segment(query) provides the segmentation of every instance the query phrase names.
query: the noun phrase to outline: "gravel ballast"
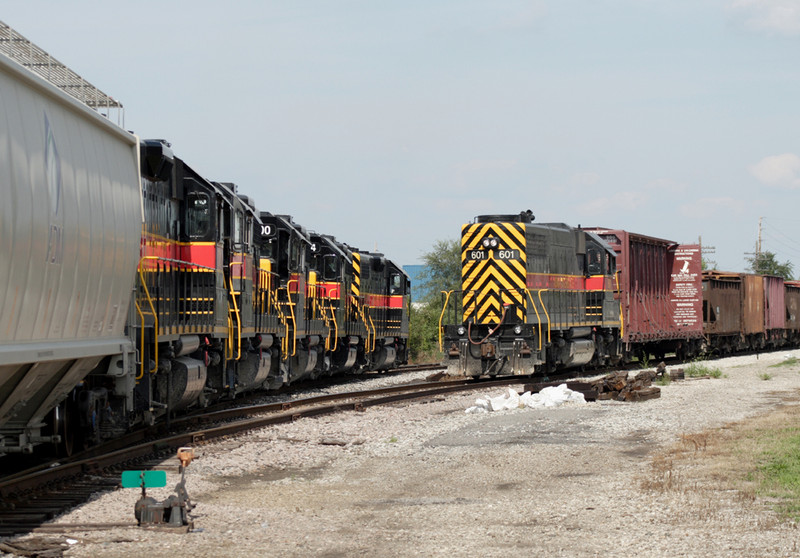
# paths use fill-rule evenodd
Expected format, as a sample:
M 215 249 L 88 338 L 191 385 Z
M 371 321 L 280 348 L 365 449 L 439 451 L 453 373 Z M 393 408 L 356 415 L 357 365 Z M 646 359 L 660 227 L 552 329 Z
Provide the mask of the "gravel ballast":
M 545 409 L 522 409 L 484 414 L 464 413 L 480 397 L 501 395 L 499 391 L 466 393 L 294 422 L 199 447 L 187 473 L 187 488 L 195 504 L 194 532 L 183 534 L 133 528 L 66 533 L 74 542 L 65 549 L 65 556 L 343 556 L 795 556 L 798 551 L 798 531 L 792 522 L 781 521 L 766 501 L 743 498 L 736 490 L 658 490 L 644 489 L 654 456 L 686 436 L 763 414 L 780 405 L 796 405 L 800 387 L 800 365 L 771 367 L 788 356 L 800 357 L 800 351 L 784 351 L 764 355 L 727 358 L 711 363 L 723 371 L 724 378 L 677 381 L 662 387 L 662 398 L 639 403 L 604 401 Z M 137 489 L 109 492 L 57 519 L 57 523 L 132 522 Z M 169 461 L 169 489 L 151 490 L 148 494 L 163 500 L 178 480 L 174 459 Z

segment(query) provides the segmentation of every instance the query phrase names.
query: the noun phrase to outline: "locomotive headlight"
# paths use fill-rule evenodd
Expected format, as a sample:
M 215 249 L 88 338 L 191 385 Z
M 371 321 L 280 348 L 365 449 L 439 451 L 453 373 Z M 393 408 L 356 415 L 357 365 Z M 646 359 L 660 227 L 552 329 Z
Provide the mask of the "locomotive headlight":
M 513 330 L 516 335 L 517 335 L 521 334 L 522 330 L 522 326 L 519 324 L 518 324 L 514 326 Z
M 497 239 L 493 238 L 490 240 L 490 244 L 492 248 L 496 248 L 498 246 L 498 242 Z
M 463 326 L 459 326 L 457 330 L 458 335 L 461 336 L 465 335 L 466 331 L 466 330 Z
M 488 248 L 490 244 L 490 240 L 488 238 L 484 238 L 486 239 L 483 239 L 482 244 L 485 248 Z

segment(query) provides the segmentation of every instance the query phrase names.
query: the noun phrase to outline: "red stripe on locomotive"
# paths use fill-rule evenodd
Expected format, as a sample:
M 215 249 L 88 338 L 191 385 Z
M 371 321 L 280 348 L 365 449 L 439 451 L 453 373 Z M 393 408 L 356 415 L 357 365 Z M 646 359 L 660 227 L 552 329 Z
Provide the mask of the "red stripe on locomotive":
M 599 275 L 587 277 L 572 275 L 538 274 L 528 274 L 526 284 L 527 288 L 532 291 L 545 290 L 588 291 L 596 291 L 613 290 L 613 277 Z

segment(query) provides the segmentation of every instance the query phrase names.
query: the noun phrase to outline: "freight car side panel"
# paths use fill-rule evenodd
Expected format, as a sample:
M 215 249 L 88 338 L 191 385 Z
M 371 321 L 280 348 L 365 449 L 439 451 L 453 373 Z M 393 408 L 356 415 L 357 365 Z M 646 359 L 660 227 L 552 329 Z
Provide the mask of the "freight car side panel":
M 0 55 L 0 181 L 4 186 L 4 199 L 0 209 L 0 363 L 7 363 L 18 357 L 11 356 L 22 344 L 101 340 L 123 336 L 138 257 L 142 222 L 137 139 L 9 60 Z
M 800 281 L 785 281 L 785 312 L 786 320 L 785 325 L 788 330 L 796 334 L 800 331 Z
M 743 283 L 742 294 L 742 333 L 746 335 L 763 335 L 765 331 L 765 316 L 764 303 L 765 297 L 763 276 L 746 274 L 742 276 Z
M 742 301 L 742 281 L 739 274 L 722 274 L 718 272 L 708 271 L 704 273 L 703 286 L 703 307 L 704 331 L 707 335 L 728 336 L 734 336 L 738 338 L 741 329 Z
M 765 300 L 764 304 L 765 310 L 765 330 L 781 330 L 785 328 L 786 322 L 784 288 L 784 278 L 775 276 L 764 276 L 764 288 Z
M 702 337 L 702 281 L 700 248 L 696 245 L 677 245 L 671 241 L 618 230 L 590 228 L 611 246 L 617 254 L 618 284 L 617 298 L 620 303 L 623 319 L 623 329 L 622 340 L 627 343 L 634 343 L 675 339 L 697 339 Z
M 702 333 L 702 273 L 701 250 L 699 245 L 682 245 L 668 249 L 668 255 L 672 261 L 672 272 L 670 278 L 670 303 L 673 327 L 675 331 L 686 333 L 688 337 L 694 337 L 698 333 Z

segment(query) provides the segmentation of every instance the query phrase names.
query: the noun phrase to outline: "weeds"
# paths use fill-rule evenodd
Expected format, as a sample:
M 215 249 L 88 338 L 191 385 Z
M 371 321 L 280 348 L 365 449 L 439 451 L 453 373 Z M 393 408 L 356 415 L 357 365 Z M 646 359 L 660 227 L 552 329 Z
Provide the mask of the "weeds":
M 784 361 L 768 366 L 771 368 L 773 368 L 785 366 L 792 366 L 798 364 L 798 358 L 793 356 L 782 360 Z
M 688 433 L 680 436 L 680 441 L 671 448 L 653 457 L 648 475 L 642 481 L 641 488 L 657 492 L 668 492 L 698 496 L 698 502 L 708 502 L 707 513 L 712 515 L 718 511 L 714 502 L 717 494 L 734 490 L 743 506 L 762 501 L 773 505 L 777 513 L 776 521 L 800 521 L 800 406 L 791 405 L 743 422 L 698 433 Z
M 654 383 L 659 386 L 665 386 L 670 384 L 672 380 L 671 376 L 667 373 L 665 373 L 665 374 L 657 378 Z
M 695 361 L 689 364 L 685 370 L 685 376 L 694 378 L 708 376 L 712 378 L 720 378 L 724 375 L 719 367 L 712 367 L 703 362 Z
M 758 375 L 758 377 L 762 380 L 766 381 L 771 380 L 773 376 L 770 374 L 765 372 Z

